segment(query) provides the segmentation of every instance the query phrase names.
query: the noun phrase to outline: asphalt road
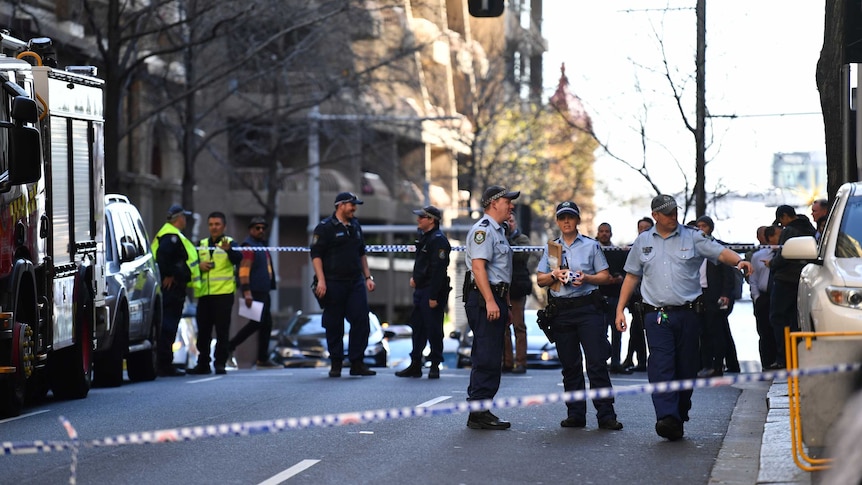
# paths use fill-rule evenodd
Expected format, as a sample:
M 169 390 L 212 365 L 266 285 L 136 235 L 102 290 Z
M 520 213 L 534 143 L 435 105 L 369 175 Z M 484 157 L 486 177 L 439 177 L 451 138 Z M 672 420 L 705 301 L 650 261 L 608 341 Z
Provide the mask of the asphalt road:
M 617 412 L 626 429 L 616 432 L 598 430 L 590 404 L 586 429 L 563 429 L 558 422 L 566 415 L 563 403 L 498 410 L 496 414 L 514 423 L 509 431 L 468 430 L 464 414 L 409 418 L 334 427 L 317 427 L 249 436 L 227 436 L 187 442 L 84 448 L 77 455 L 77 484 L 185 484 L 340 483 L 641 483 L 686 484 L 707 483 L 740 390 L 730 387 L 695 390 L 692 420 L 686 427 L 686 439 L 671 444 L 654 433 L 655 420 L 649 395 L 618 397 Z M 130 433 L 195 426 L 225 424 L 378 409 L 413 408 L 429 404 L 463 402 L 470 369 L 445 369 L 440 380 L 395 378 L 392 367 L 373 377 L 329 379 L 325 369 L 239 370 L 224 376 L 163 378 L 151 383 L 126 384 L 115 389 L 94 389 L 86 400 L 45 403 L 28 409 L 22 417 L 0 422 L 0 442 L 68 439 L 58 417 L 65 416 L 77 431 L 81 442 Z M 20 484 L 69 484 L 72 456 L 68 451 L 19 456 L 0 456 L 0 482 Z M 505 375 L 498 397 L 536 395 L 562 392 L 559 370 L 531 370 L 524 376 Z M 613 378 L 616 387 L 645 383 L 645 373 Z

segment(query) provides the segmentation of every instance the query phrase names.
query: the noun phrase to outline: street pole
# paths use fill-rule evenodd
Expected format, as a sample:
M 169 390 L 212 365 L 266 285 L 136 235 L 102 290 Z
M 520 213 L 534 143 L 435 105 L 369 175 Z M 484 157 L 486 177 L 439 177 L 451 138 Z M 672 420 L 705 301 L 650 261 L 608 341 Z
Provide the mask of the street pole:
M 311 110 L 309 114 L 308 159 L 308 178 L 307 182 L 308 204 L 307 239 L 310 248 L 314 230 L 319 222 L 320 206 L 320 192 L 319 188 L 320 182 L 319 143 L 319 123 L 320 115 L 319 106 L 315 105 Z M 309 284 L 302 284 L 303 309 L 315 308 L 317 302 L 312 292 Z M 314 273 L 310 257 L 305 281 L 309 282 L 313 280 Z
M 705 16 L 706 0 L 697 0 L 696 9 L 697 36 L 696 69 L 696 126 L 695 130 L 696 150 L 696 177 L 694 189 L 695 195 L 695 213 L 698 217 L 706 213 L 705 174 L 705 125 L 706 113 L 705 90 L 705 60 L 706 38 L 706 27 Z

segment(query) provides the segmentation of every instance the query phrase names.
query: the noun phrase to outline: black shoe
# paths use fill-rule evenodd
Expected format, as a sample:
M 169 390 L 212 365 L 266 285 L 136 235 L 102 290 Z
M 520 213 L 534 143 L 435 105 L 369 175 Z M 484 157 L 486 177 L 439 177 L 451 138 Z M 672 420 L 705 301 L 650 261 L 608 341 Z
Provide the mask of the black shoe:
M 610 430 L 623 430 L 623 424 L 619 422 L 614 418 L 610 418 L 599 422 L 599 429 Z
M 526 367 L 521 365 L 515 365 L 510 373 L 515 374 L 525 374 L 526 372 Z
M 215 372 L 216 375 L 225 375 L 227 372 L 225 367 L 216 367 Z
M 584 428 L 586 425 L 586 419 L 570 416 L 560 422 L 561 427 L 574 428 Z
M 723 371 L 711 368 L 704 368 L 697 372 L 697 378 L 707 378 L 718 377 L 723 376 Z
M 738 366 L 726 367 L 724 370 L 724 372 L 729 373 L 739 373 L 741 372 L 741 368 L 737 365 Z
M 209 365 L 199 364 L 187 372 L 187 374 L 198 375 L 208 375 L 212 372 Z
M 619 364 L 615 364 L 617 365 L 611 365 L 609 369 L 610 373 L 613 374 L 625 374 L 627 375 L 632 373 L 634 371 L 632 371 L 627 368 L 626 368 Z
M 329 373 L 329 377 L 332 378 L 341 378 L 342 364 L 341 362 L 333 362 L 332 361 L 331 366 Z
M 168 367 L 161 368 L 158 372 L 158 377 L 174 377 L 183 376 L 187 374 L 183 371 L 172 366 Z
M 656 432 L 658 435 L 671 441 L 675 441 L 681 439 L 684 435 L 684 430 L 683 423 L 677 419 L 671 416 L 667 416 L 657 421 L 655 428 Z
M 511 423 L 506 421 L 501 420 L 489 411 L 483 411 L 479 412 L 470 412 L 468 418 L 467 427 L 471 429 L 502 430 L 507 429 L 511 427 Z
M 395 372 L 396 377 L 403 377 L 422 378 L 422 369 L 420 366 L 411 364 L 411 365 L 404 369 L 400 371 Z
M 368 368 L 364 363 L 360 362 L 356 362 L 351 365 L 350 372 L 350 376 L 372 376 L 376 375 L 376 372 Z
M 640 365 L 636 366 L 628 367 L 626 369 L 631 371 L 634 372 L 646 372 L 647 369 L 645 365 Z
M 440 374 L 439 365 L 432 365 L 429 370 L 428 378 L 431 379 L 438 379 L 440 378 Z

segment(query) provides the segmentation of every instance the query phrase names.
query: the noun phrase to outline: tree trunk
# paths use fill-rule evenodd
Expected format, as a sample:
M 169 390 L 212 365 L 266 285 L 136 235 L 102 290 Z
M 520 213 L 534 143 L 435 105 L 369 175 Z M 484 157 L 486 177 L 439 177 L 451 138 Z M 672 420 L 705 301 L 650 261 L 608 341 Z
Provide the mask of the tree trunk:
M 842 103 L 843 95 L 843 84 L 844 20 L 845 0 L 826 0 L 825 12 L 824 40 L 816 71 L 816 83 L 820 96 L 822 114 L 824 121 L 827 167 L 827 191 L 831 199 L 836 193 L 838 188 L 845 180 L 844 168 Z M 855 151 L 855 146 L 849 148 Z

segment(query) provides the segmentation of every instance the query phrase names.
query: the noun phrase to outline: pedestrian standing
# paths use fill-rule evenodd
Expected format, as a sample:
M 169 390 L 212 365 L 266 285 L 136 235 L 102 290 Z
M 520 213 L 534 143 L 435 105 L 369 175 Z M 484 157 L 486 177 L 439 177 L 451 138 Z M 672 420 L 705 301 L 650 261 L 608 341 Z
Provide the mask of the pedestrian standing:
M 254 302 L 262 302 L 262 309 L 260 320 L 249 320 L 229 342 L 230 359 L 235 366 L 233 354 L 238 346 L 253 334 L 257 333 L 257 357 L 255 365 L 257 369 L 271 369 L 283 367 L 269 359 L 269 344 L 272 329 L 271 300 L 270 292 L 276 288 L 276 282 L 271 253 L 266 249 L 267 243 L 265 232 L 268 227 L 265 217 L 253 217 L 248 225 L 249 233 L 247 238 L 239 246 L 249 249 L 243 251 L 238 273 L 239 281 L 243 302 L 247 308 L 251 308 Z
M 377 374 L 362 362 L 370 331 L 368 293 L 374 291 L 375 283 L 368 266 L 362 229 L 359 222 L 355 217 L 357 206 L 364 203 L 355 194 L 348 192 L 338 193 L 335 199 L 335 209 L 332 215 L 322 220 L 315 228 L 311 248 L 311 258 L 315 276 L 314 291 L 323 309 L 322 323 L 326 331 L 327 344 L 331 362 L 329 377 L 340 378 L 344 357 L 344 321 L 346 317 L 350 324 L 348 351 L 351 376 L 373 376 Z
M 512 250 L 507 240 L 502 224 L 514 210 L 513 200 L 519 198 L 520 192 L 511 192 L 505 187 L 494 185 L 484 190 L 481 202 L 484 209 L 484 216 L 471 227 L 466 239 L 466 253 L 465 260 L 468 271 L 464 281 L 465 311 L 469 326 L 474 335 L 471 356 L 472 365 L 467 393 L 467 401 L 493 399 L 500 387 L 504 329 L 508 322 L 509 301 L 508 296 L 512 275 Z M 510 427 L 511 423 L 500 419 L 488 410 L 469 412 L 467 426 L 472 429 L 502 430 Z
M 238 244 L 229 236 L 225 235 L 226 217 L 224 213 L 216 211 L 210 214 L 207 219 L 210 236 L 201 240 L 198 249 L 201 274 L 201 286 L 195 290 L 195 295 L 198 299 L 196 318 L 198 329 L 197 343 L 198 355 L 197 366 L 188 373 L 202 375 L 210 374 L 210 350 L 213 330 L 215 330 L 216 342 L 214 354 L 215 374 L 225 374 L 227 361 L 229 356 L 229 346 L 231 315 L 236 289 L 235 267 L 241 262 L 243 255 L 235 249 Z
M 622 331 L 616 330 L 615 319 L 616 306 L 619 299 L 619 293 L 624 276 L 623 268 L 626 254 L 618 249 L 611 241 L 613 235 L 611 224 L 604 222 L 598 226 L 596 239 L 603 251 L 609 266 L 608 269 L 611 276 L 610 284 L 598 286 L 599 290 L 606 300 L 607 304 L 603 308 L 603 316 L 611 334 L 610 374 L 630 374 L 634 371 L 627 366 L 623 366 L 620 361 Z
M 591 390 L 612 388 L 607 362 L 612 348 L 607 337 L 607 325 L 604 315 L 606 302 L 598 287 L 612 282 L 605 256 L 598 242 L 579 233 L 580 211 L 575 202 L 567 201 L 556 206 L 556 223 L 562 235 L 554 241 L 563 246 L 560 267 L 551 267 L 547 246 L 537 267 L 537 283 L 544 288 L 558 282 L 562 283 L 559 290 L 550 290 L 548 307 L 552 316 L 551 329 L 556 341 L 557 352 L 562 365 L 563 385 L 566 392 L 585 390 L 584 357 Z M 620 430 L 624 427 L 617 419 L 613 397 L 593 398 L 599 429 Z M 567 417 L 561 421 L 561 427 L 586 427 L 586 401 L 566 401 Z
M 164 377 L 178 376 L 186 374 L 173 366 L 173 355 L 172 348 L 187 295 L 187 287 L 195 289 L 200 285 L 200 273 L 198 253 L 195 247 L 182 233 L 187 224 L 187 217 L 193 214 L 189 211 L 185 211 L 181 205 L 173 203 L 168 210 L 166 223 L 160 228 L 151 244 L 151 249 L 156 259 L 161 277 L 162 299 L 162 325 L 157 346 L 157 359 L 158 375 Z
M 512 280 L 510 290 L 510 319 L 511 325 L 506 325 L 504 339 L 503 371 L 515 374 L 522 374 L 526 372 L 527 344 L 527 332 L 524 315 L 526 299 L 532 292 L 533 284 L 530 276 L 531 272 L 530 265 L 531 253 L 526 251 L 513 252 L 513 265 Z M 504 223 L 504 228 L 507 228 L 507 236 L 510 246 L 531 246 L 530 238 L 519 229 L 513 212 Z M 512 336 L 513 332 L 515 343 L 513 353 Z
M 754 312 L 759 340 L 758 346 L 762 370 L 766 369 L 776 361 L 776 342 L 769 319 L 770 307 L 770 297 L 772 289 L 769 264 L 773 256 L 773 249 L 769 246 L 760 248 L 751 257 L 753 272 L 749 280 L 750 292 L 754 305 Z M 777 245 L 780 233 L 780 227 L 768 226 L 764 228 L 763 245 Z
M 719 261 L 750 273 L 751 264 L 732 251 L 696 229 L 678 224 L 677 203 L 671 195 L 658 195 L 651 201 L 652 217 L 657 221 L 653 228 L 640 234 L 633 243 L 625 265 L 626 276 L 622 287 L 617 311 L 616 324 L 622 332 L 627 327 L 624 309 L 638 282 L 641 282 L 647 341 L 649 348 L 648 378 L 651 383 L 664 382 L 694 378 L 699 368 L 699 338 L 701 329 L 702 303 L 699 269 L 704 258 L 714 262 Z M 652 398 L 657 421 L 655 427 L 657 435 L 672 441 L 682 438 L 684 434 L 684 422 L 689 420 L 692 390 L 653 393 Z
M 635 288 L 627 307 L 631 316 L 631 326 L 629 334 L 629 341 L 626 359 L 622 364 L 624 369 L 634 372 L 646 372 L 647 359 L 646 342 L 644 326 L 644 317 L 641 306 L 642 298 L 640 292 L 640 282 Z M 654 226 L 654 221 L 649 217 L 644 217 L 637 222 L 637 230 L 639 234 L 648 230 Z M 635 365 L 635 359 L 638 363 Z
M 443 319 L 450 289 L 450 280 L 447 274 L 450 258 L 451 246 L 445 236 L 439 228 L 442 214 L 438 208 L 432 205 L 413 211 L 416 216 L 420 237 L 416 244 L 415 260 L 410 285 L 414 289 L 413 298 L 414 307 L 411 315 L 412 339 L 411 363 L 408 367 L 394 374 L 398 377 L 422 377 L 422 366 L 423 352 L 427 342 L 430 347 L 430 359 L 429 379 L 436 379 L 440 377 L 439 366 L 443 359 Z

